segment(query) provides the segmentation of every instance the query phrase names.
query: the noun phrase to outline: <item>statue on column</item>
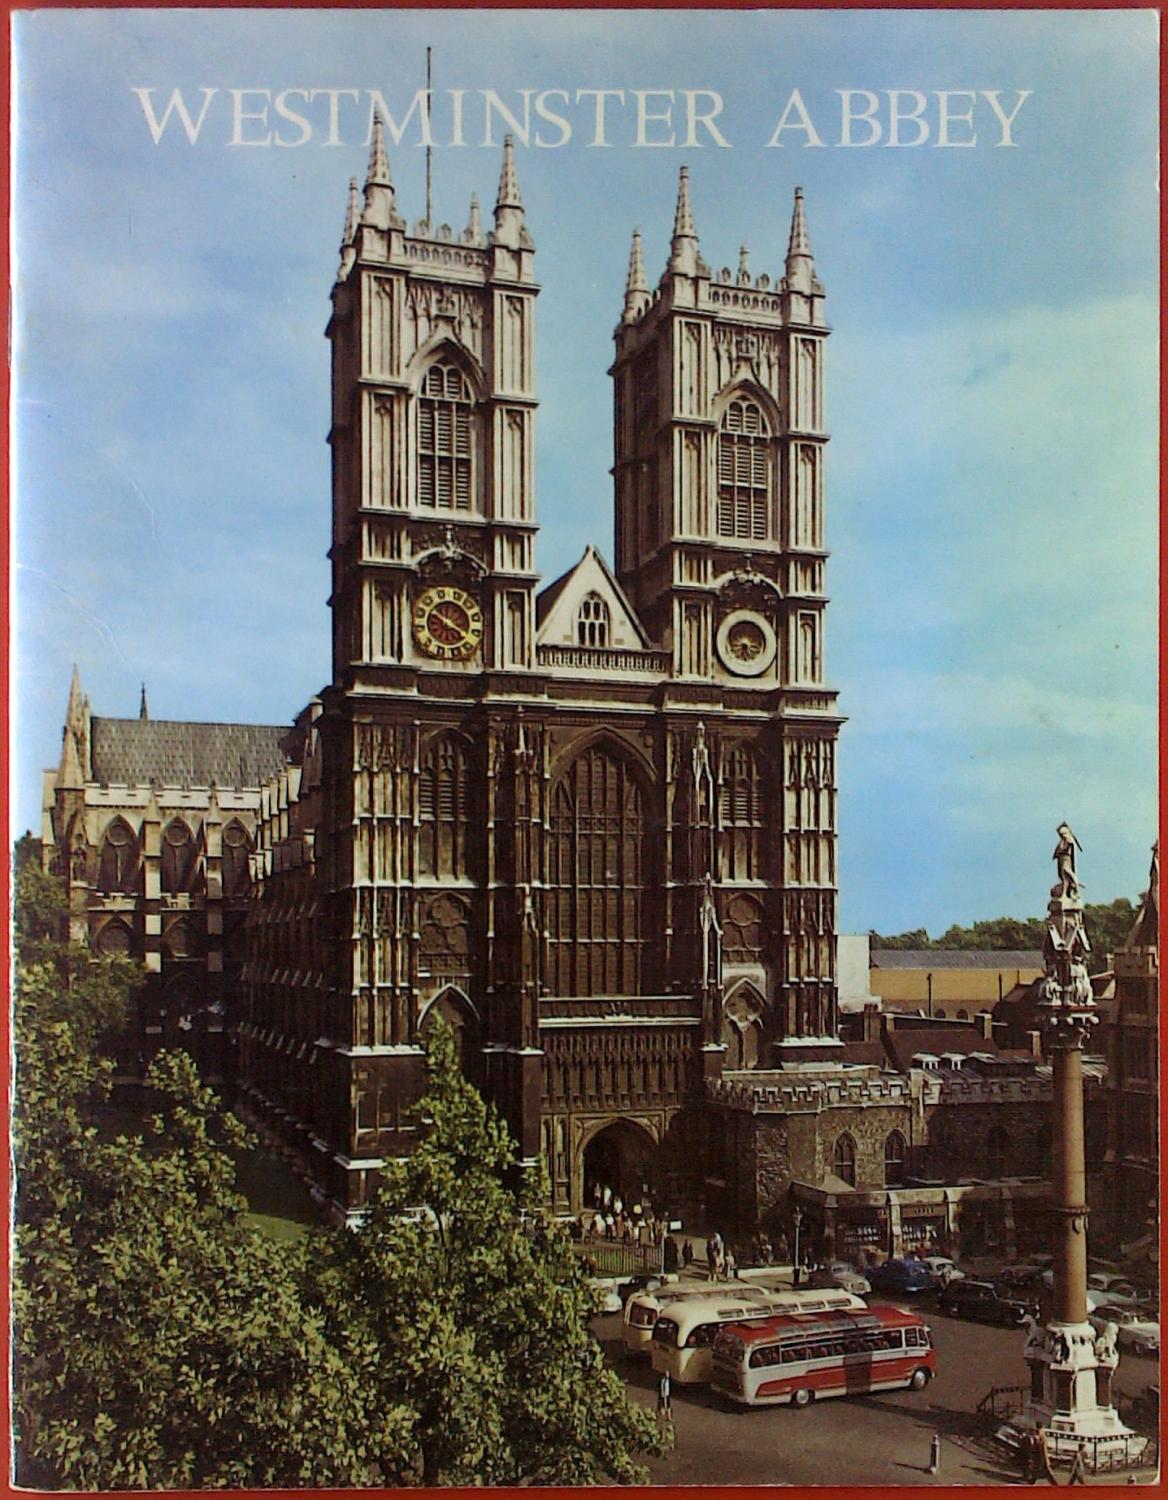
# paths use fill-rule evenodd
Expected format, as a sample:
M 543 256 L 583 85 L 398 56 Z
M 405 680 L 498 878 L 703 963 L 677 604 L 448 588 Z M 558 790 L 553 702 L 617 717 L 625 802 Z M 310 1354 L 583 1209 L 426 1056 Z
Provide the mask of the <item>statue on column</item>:
M 1082 886 L 1077 877 L 1075 865 L 1075 850 L 1082 852 L 1082 848 L 1068 823 L 1064 822 L 1058 826 L 1057 835 L 1059 840 L 1053 855 L 1063 898 L 1076 899 Z

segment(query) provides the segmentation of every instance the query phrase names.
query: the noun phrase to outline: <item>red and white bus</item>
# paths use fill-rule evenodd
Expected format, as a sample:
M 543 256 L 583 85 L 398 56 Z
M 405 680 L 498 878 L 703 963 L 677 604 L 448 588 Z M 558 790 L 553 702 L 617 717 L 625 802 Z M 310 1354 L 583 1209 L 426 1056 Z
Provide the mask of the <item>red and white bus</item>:
M 841 1289 L 792 1289 L 768 1293 L 760 1301 L 754 1288 L 742 1291 L 724 1286 L 720 1297 L 663 1306 L 656 1320 L 649 1345 L 652 1365 L 657 1373 L 668 1373 L 675 1384 L 707 1383 L 712 1377 L 712 1351 L 719 1332 L 724 1326 L 762 1320 L 790 1312 L 821 1312 L 831 1309 L 865 1309 L 862 1299 Z
M 817 1399 L 906 1387 L 922 1390 L 936 1374 L 936 1360 L 929 1327 L 920 1317 L 891 1306 L 878 1305 L 864 1311 L 833 1310 L 818 1314 L 791 1314 L 727 1326 L 720 1329 L 713 1351 L 713 1387 L 732 1400 L 747 1406 L 786 1403 L 801 1409 Z

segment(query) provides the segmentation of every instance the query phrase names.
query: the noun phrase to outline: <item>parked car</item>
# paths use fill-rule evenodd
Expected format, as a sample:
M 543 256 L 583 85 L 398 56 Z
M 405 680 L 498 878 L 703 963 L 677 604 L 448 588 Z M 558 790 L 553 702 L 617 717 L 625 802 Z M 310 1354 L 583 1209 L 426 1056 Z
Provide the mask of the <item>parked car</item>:
M 620 1298 L 622 1308 L 631 1296 L 641 1292 L 652 1292 L 666 1284 L 666 1279 L 661 1273 L 645 1272 L 638 1272 L 633 1274 L 618 1286 L 617 1291 Z M 677 1277 L 671 1278 L 676 1281 Z
M 1100 1333 L 1108 1321 L 1117 1325 L 1116 1343 L 1120 1350 L 1127 1350 L 1136 1355 L 1158 1355 L 1160 1346 L 1159 1322 L 1142 1316 L 1126 1308 L 1110 1304 L 1101 1304 L 1089 1316 L 1089 1322 Z
M 1110 1299 L 1137 1299 L 1138 1294 L 1133 1283 L 1125 1277 L 1117 1273 L 1101 1272 L 1091 1272 L 1087 1278 L 1087 1289 L 1103 1294 Z
M 1045 1268 L 1036 1261 L 1004 1267 L 997 1277 L 997 1281 L 1019 1291 L 1044 1285 Z
M 598 1295 L 600 1300 L 599 1311 L 604 1314 L 619 1312 L 623 1309 L 623 1303 L 618 1292 L 616 1280 L 612 1278 L 590 1277 L 589 1282 Z
M 921 1260 L 890 1258 L 873 1269 L 869 1277 L 872 1289 L 887 1293 L 902 1294 L 914 1294 L 930 1290 L 934 1284 L 932 1274 Z
M 950 1258 L 937 1255 L 930 1255 L 922 1258 L 921 1263 L 927 1268 L 934 1279 L 935 1284 L 942 1287 L 947 1285 L 950 1281 L 963 1278 L 966 1274 Z
M 1027 1315 L 1037 1317 L 1039 1304 L 1033 1299 L 1017 1295 L 1008 1286 L 966 1277 L 954 1282 L 941 1290 L 938 1296 L 938 1309 L 953 1317 L 963 1317 L 1008 1326 L 1017 1326 Z
M 803 1284 L 810 1288 L 839 1288 L 859 1296 L 866 1296 L 872 1289 L 870 1280 L 846 1262 L 836 1261 L 817 1269 Z

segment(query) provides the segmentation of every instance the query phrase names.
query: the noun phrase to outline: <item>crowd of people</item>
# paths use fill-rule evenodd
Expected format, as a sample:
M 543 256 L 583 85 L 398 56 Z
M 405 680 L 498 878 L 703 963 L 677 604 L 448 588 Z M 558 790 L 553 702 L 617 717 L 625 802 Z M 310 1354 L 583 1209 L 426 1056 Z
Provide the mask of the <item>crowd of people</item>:
M 649 1246 L 660 1244 L 668 1229 L 668 1215 L 658 1215 L 650 1201 L 626 1205 L 620 1192 L 607 1185 L 595 1183 L 592 1192 L 593 1208 L 581 1215 L 581 1227 L 585 1235 L 634 1245 Z

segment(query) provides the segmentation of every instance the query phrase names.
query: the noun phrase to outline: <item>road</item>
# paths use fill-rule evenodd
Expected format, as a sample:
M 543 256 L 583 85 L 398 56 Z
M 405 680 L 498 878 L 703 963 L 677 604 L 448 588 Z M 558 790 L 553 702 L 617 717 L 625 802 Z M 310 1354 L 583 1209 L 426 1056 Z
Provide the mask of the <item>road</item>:
M 937 1315 L 931 1296 L 919 1306 L 933 1327 L 938 1366 L 937 1378 L 922 1392 L 902 1391 L 824 1401 L 802 1412 L 785 1407 L 728 1410 L 707 1387 L 674 1387 L 673 1402 L 676 1445 L 669 1457 L 650 1465 L 651 1483 L 662 1485 L 714 1484 L 987 1485 L 1017 1481 L 1017 1473 L 984 1443 L 974 1414 L 979 1400 L 993 1386 L 1024 1384 L 1023 1333 Z M 620 1344 L 620 1316 L 608 1315 L 593 1325 L 634 1400 L 655 1408 L 657 1381 L 647 1361 L 627 1358 Z M 1125 1395 L 1135 1395 L 1158 1376 L 1154 1359 L 1122 1356 L 1116 1384 Z M 927 1473 L 930 1444 L 934 1431 L 942 1436 L 942 1465 L 937 1477 Z

